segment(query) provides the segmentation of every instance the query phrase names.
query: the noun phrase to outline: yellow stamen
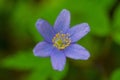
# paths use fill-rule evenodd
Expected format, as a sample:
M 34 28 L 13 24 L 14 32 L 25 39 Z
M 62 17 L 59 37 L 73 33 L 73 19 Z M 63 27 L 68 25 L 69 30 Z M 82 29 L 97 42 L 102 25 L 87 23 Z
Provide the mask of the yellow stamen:
M 64 49 L 70 45 L 71 41 L 69 37 L 69 34 L 64 34 L 58 33 L 53 37 L 52 41 L 54 46 L 59 49 L 59 50 Z

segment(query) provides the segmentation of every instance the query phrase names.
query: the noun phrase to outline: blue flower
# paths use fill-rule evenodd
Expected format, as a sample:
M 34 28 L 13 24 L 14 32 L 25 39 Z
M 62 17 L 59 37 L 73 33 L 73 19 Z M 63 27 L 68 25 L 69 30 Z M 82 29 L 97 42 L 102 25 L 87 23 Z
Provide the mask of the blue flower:
M 74 26 L 75 27 L 70 28 L 70 12 L 68 10 L 64 9 L 63 9 L 58 16 L 54 25 L 54 27 L 53 27 L 46 21 L 42 19 L 39 19 L 36 23 L 37 30 L 38 30 L 40 34 L 44 37 L 44 41 L 43 42 L 39 42 L 35 47 L 33 51 L 35 56 L 46 57 L 48 57 L 49 56 L 51 60 L 52 66 L 55 70 L 62 71 L 64 68 L 64 66 L 66 62 L 66 57 L 71 58 L 77 60 L 87 60 L 90 56 L 89 52 L 83 47 L 80 45 L 76 44 L 76 42 L 87 34 L 90 30 L 90 28 L 88 24 L 86 23 L 79 24 Z

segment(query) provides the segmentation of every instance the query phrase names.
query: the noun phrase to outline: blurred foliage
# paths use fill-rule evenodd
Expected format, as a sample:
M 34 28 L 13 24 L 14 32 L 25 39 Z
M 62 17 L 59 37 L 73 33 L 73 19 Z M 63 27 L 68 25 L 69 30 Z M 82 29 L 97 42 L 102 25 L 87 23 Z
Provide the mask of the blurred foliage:
M 120 5 L 119 5 L 115 12 L 114 20 L 113 29 L 115 31 L 111 31 L 113 32 L 113 38 L 115 41 L 116 42 L 119 44 L 120 44 Z
M 119 62 L 120 60 L 120 26 L 120 1 L 118 0 L 63 0 L 0 0 L 0 66 L 0 80 L 19 80 L 32 80 L 86 80 L 119 80 L 120 70 L 117 68 L 120 68 Z M 46 20 L 52 25 L 54 25 L 54 22 L 57 16 L 62 9 L 68 9 L 71 13 L 71 27 L 77 24 L 79 24 L 83 22 L 87 22 L 90 26 L 91 30 L 90 33 L 78 42 L 80 44 L 90 51 L 91 55 L 90 59 L 86 61 L 80 61 L 82 60 L 77 61 L 70 59 L 68 59 L 68 63 L 66 66 L 65 70 L 61 72 L 55 71 L 53 70 L 51 66 L 50 59 L 48 58 L 39 58 L 34 56 L 32 50 L 37 43 L 43 40 L 42 36 L 40 35 L 35 26 L 37 19 L 41 18 Z M 12 79 L 16 76 L 10 76 L 12 74 L 16 74 L 17 78 Z
M 62 72 L 54 71 L 51 66 L 49 58 L 44 58 L 34 57 L 33 53 L 28 51 L 24 51 L 23 53 L 22 51 L 17 53 L 15 54 L 17 55 L 14 55 L 10 57 L 9 57 L 4 61 L 3 62 L 3 66 L 8 68 L 22 70 L 32 70 L 31 75 L 29 75 L 28 79 L 25 78 L 24 80 L 37 80 L 37 79 L 41 80 L 45 80 L 49 78 L 53 80 L 60 80 L 64 77 L 67 72 L 67 69 L 66 69 L 63 71 Z
M 120 80 L 120 69 L 116 69 L 118 70 L 115 70 L 112 74 L 110 78 L 110 80 Z

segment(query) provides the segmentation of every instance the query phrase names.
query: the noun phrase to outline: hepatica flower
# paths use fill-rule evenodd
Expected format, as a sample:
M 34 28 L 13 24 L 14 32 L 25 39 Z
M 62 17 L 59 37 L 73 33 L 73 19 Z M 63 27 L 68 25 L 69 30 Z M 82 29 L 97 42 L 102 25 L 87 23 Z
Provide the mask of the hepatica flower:
M 39 42 L 35 47 L 33 50 L 35 56 L 43 57 L 47 57 L 49 56 L 51 60 L 52 66 L 55 70 L 62 71 L 64 68 L 64 66 L 66 62 L 66 57 L 71 58 L 77 60 L 86 60 L 88 59 L 90 55 L 88 51 L 83 47 L 80 45 L 76 44 L 76 42 L 87 34 L 90 30 L 90 28 L 88 24 L 86 23 L 79 24 L 74 26 L 75 27 L 70 28 L 70 12 L 68 10 L 64 9 L 63 9 L 58 16 L 55 22 L 54 27 L 53 27 L 46 21 L 42 19 L 39 19 L 36 23 L 36 25 L 37 29 L 42 36 L 43 36 L 44 40 L 43 42 Z

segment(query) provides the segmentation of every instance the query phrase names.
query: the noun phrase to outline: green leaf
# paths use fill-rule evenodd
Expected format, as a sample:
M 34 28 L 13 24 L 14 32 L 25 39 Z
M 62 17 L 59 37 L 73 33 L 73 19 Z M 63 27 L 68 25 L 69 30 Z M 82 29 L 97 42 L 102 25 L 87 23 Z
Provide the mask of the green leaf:
M 111 75 L 110 80 L 120 80 L 120 69 L 118 69 L 114 71 L 113 72 Z
M 89 1 L 82 1 L 84 0 L 78 2 L 76 1 L 72 1 L 68 3 L 67 2 L 66 0 L 66 4 L 68 5 L 64 5 L 70 10 L 71 13 L 72 21 L 71 20 L 73 26 L 73 22 L 75 26 L 76 23 L 80 24 L 78 23 L 87 22 L 90 26 L 92 35 L 93 34 L 99 36 L 106 36 L 108 35 L 110 30 L 109 26 L 110 26 L 108 17 L 105 10 L 100 6 L 93 2 Z M 75 5 L 73 6 L 71 8 L 71 5 Z
M 68 69 L 67 66 L 69 65 L 66 65 L 64 70 L 59 72 L 60 71 L 52 71 L 51 75 L 52 77 L 51 76 L 52 80 L 62 80 L 62 79 L 66 74 Z
M 36 28 L 35 24 L 37 20 L 39 17 L 37 11 L 38 13 L 37 9 L 33 9 L 36 7 L 31 8 L 29 4 L 27 3 L 19 2 L 16 6 L 18 7 L 14 9 L 16 10 L 13 11 L 11 23 L 13 23 L 12 30 L 13 28 L 13 32 L 12 32 L 15 36 L 16 37 L 19 39 L 25 39 L 23 38 L 29 35 L 27 34 L 32 35 L 34 41 L 38 42 L 38 41 L 42 40 L 42 39 L 39 33 Z
M 27 76 L 25 80 L 47 80 L 48 76 L 49 76 L 48 70 L 49 71 L 48 68 L 47 69 L 37 69 L 33 71 L 30 75 L 28 75 L 28 77 Z M 47 70 L 45 71 L 45 70 Z M 46 71 L 47 71 L 47 72 Z
M 0 0 L 0 12 L 1 10 L 4 6 L 5 4 L 5 0 Z
M 55 70 L 51 69 L 51 66 L 47 65 L 46 64 L 47 68 L 45 66 L 41 68 L 37 68 L 33 71 L 31 75 L 28 75 L 30 76 L 26 79 L 29 80 L 45 80 L 49 79 L 54 80 L 60 80 L 66 75 L 67 71 L 66 67 L 67 68 L 66 66 L 65 69 L 63 71 L 59 72 L 60 71 L 53 71 Z M 39 67 L 40 67 L 40 66 L 39 65 Z
M 111 6 L 112 6 L 115 1 L 116 0 L 94 0 L 90 1 L 92 2 L 102 7 L 103 7 L 104 10 L 106 10 L 106 7 L 107 8 Z M 88 1 L 90 0 L 86 0 Z M 106 11 L 106 12 L 107 12 L 108 11 Z
M 114 25 L 113 23 L 112 36 L 113 38 L 116 43 L 120 44 L 120 6 L 116 9 L 114 17 L 114 23 L 113 21 Z
M 32 52 L 28 51 L 24 52 L 19 52 L 12 56 L 10 56 L 4 60 L 3 59 L 2 66 L 12 69 L 25 70 L 31 70 L 31 74 L 27 76 L 25 80 L 27 79 L 28 80 L 45 80 L 49 78 L 53 80 L 60 80 L 66 75 L 68 68 L 67 70 L 67 65 L 64 70 L 60 72 L 58 71 L 54 71 L 54 70 L 51 65 L 50 58 L 41 58 L 34 56 Z
M 22 70 L 30 69 L 36 67 L 37 64 L 39 64 L 40 59 L 34 56 L 32 52 L 21 52 L 21 51 L 17 53 L 12 56 L 8 56 L 4 61 L 3 59 L 3 66 L 10 68 L 17 69 L 24 69 Z M 42 64 L 44 60 L 41 59 Z
M 117 30 L 113 33 L 112 37 L 113 35 L 113 40 L 118 44 L 120 45 L 120 29 L 118 32 Z

